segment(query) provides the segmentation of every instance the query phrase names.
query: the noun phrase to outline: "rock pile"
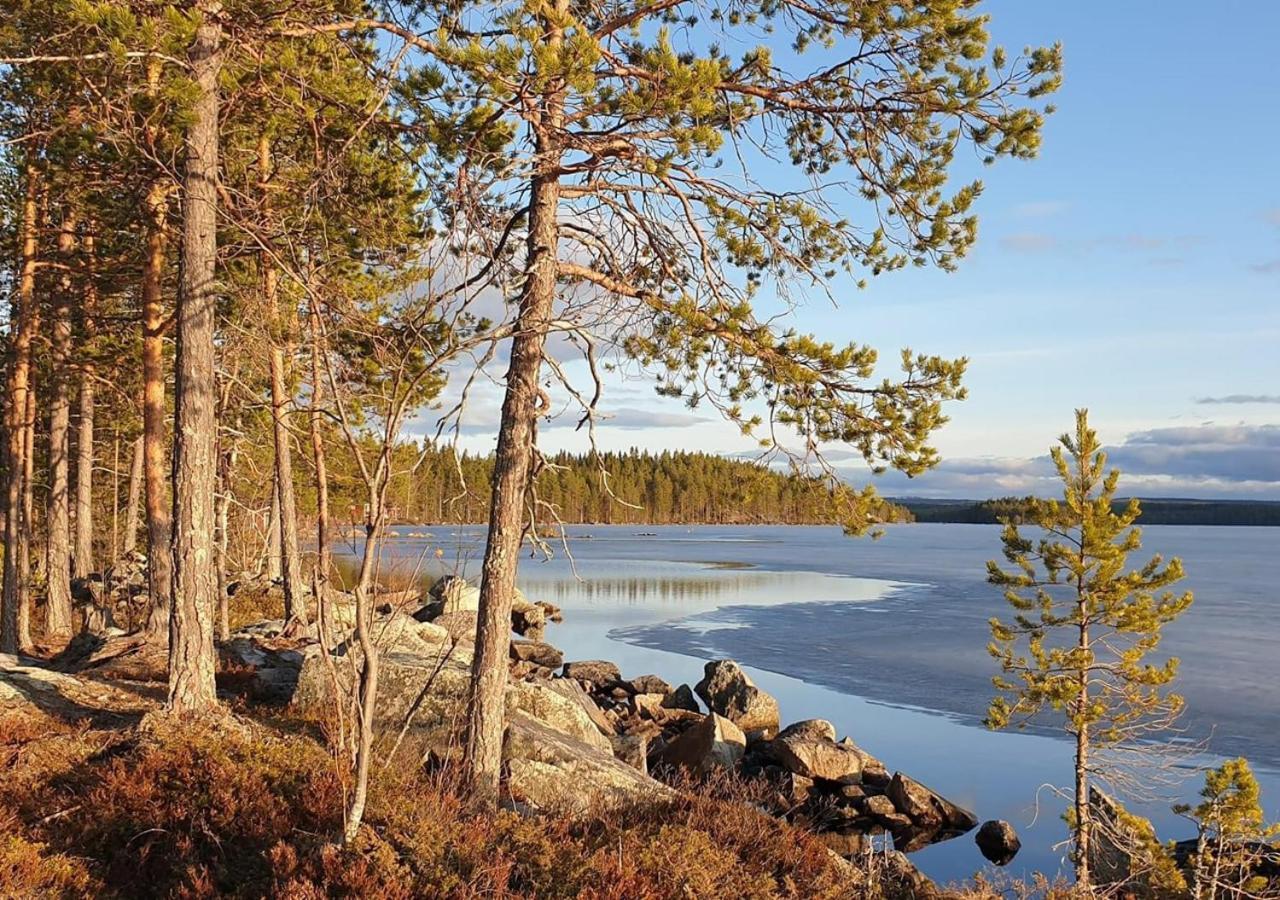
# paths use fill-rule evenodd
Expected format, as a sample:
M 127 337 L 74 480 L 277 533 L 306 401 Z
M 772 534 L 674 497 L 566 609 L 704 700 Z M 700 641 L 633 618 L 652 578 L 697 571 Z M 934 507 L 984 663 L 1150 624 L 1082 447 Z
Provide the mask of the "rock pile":
M 863 848 L 867 835 L 891 834 L 895 849 L 907 852 L 976 828 L 975 816 L 899 771 L 895 773 L 847 737 L 839 740 L 831 722 L 813 718 L 780 729 L 779 704 L 730 659 L 708 662 L 697 686 L 673 685 L 654 673 L 625 678 L 617 665 L 605 660 L 564 660 L 561 651 L 541 638 L 547 621 L 558 621 L 558 610 L 520 596 L 513 606 L 513 630 L 525 636 L 511 639 L 504 765 L 508 798 L 518 808 L 575 810 L 596 803 L 660 797 L 670 790 L 659 779 L 682 771 L 698 776 L 724 771 L 762 786 L 771 812 L 814 830 L 836 852 L 847 856 Z M 382 650 L 377 721 L 380 729 L 412 735 L 443 757 L 456 752 L 466 713 L 478 591 L 459 579 L 446 580 L 415 610 L 380 604 L 372 628 Z M 221 648 L 227 664 L 253 672 L 254 695 L 319 710 L 333 707 L 335 689 L 350 691 L 354 670 L 343 658 L 359 655 L 359 645 L 348 635 L 332 643 L 332 657 L 326 658 L 315 639 L 283 637 L 283 623 L 270 622 L 242 630 Z M 346 627 L 355 620 L 348 598 L 333 600 L 333 622 Z

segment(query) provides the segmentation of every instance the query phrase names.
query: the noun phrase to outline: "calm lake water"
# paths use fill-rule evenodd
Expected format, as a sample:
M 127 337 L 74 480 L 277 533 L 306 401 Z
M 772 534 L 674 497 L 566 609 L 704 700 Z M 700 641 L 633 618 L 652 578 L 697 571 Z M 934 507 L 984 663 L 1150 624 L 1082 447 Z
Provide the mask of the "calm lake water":
M 527 595 L 563 606 L 566 622 L 550 626 L 547 637 L 572 659 L 604 658 L 616 661 L 627 676 L 658 673 L 672 683 L 697 682 L 705 659 L 734 657 L 780 702 L 784 723 L 810 717 L 827 718 L 864 748 L 985 818 L 1006 818 L 1021 832 L 1024 848 L 1009 870 L 1014 874 L 1065 871 L 1063 801 L 1050 790 L 1071 779 L 1071 745 L 1049 732 L 992 734 L 980 725 L 996 664 L 985 653 L 988 618 L 1007 613 L 1000 592 L 985 583 L 985 561 L 1000 556 L 998 527 L 951 524 L 894 526 L 879 541 L 846 538 L 837 528 L 586 526 L 569 529 L 572 564 L 558 545 L 553 559 L 524 559 L 519 582 Z M 1247 755 L 1259 770 L 1269 814 L 1280 818 L 1280 529 L 1154 526 L 1145 529 L 1146 552 L 1182 557 L 1197 602 L 1167 633 L 1161 651 L 1182 658 L 1178 688 L 1188 700 L 1181 741 L 1205 741 L 1213 757 Z M 478 573 L 483 533 L 475 527 L 400 526 L 401 537 L 388 545 L 387 565 L 407 574 L 411 571 Z M 1190 798 L 1198 787 L 1197 759 L 1180 761 L 1181 785 L 1150 778 L 1151 799 L 1130 804 L 1154 820 L 1163 837 L 1188 837 L 1186 825 L 1167 811 L 1173 799 Z M 912 854 L 917 865 L 941 882 L 966 878 L 985 865 L 970 834 Z

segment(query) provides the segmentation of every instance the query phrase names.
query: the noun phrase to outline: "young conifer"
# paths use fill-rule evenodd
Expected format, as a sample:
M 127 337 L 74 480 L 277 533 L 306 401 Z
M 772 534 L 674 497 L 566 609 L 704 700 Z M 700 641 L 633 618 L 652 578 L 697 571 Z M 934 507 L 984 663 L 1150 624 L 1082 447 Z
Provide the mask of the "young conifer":
M 1165 690 L 1177 674 L 1176 657 L 1157 664 L 1146 661 L 1159 644 L 1162 629 L 1189 608 L 1193 595 L 1165 590 L 1184 577 L 1180 560 L 1155 556 L 1139 568 L 1127 569 L 1127 556 L 1141 548 L 1141 530 L 1134 526 L 1142 511 L 1136 498 L 1117 509 L 1118 469 L 1106 470 L 1106 456 L 1084 410 L 1077 410 L 1075 434 L 1064 434 L 1050 453 L 1064 488 L 1062 500 L 1029 500 L 1020 518 L 1044 533 L 1039 539 L 1026 538 L 1012 521 L 1006 522 L 1002 539 L 1008 570 L 995 561 L 988 562 L 988 581 L 1001 587 L 1014 612 L 1011 622 L 992 617 L 990 652 L 1001 664 L 1002 674 L 993 680 L 1000 694 L 990 704 L 986 723 L 993 729 L 1021 725 L 1047 711 L 1062 716 L 1062 728 L 1075 739 L 1074 806 L 1068 818 L 1073 831 L 1075 869 L 1080 888 L 1090 887 L 1089 852 L 1092 827 L 1089 800 L 1090 777 L 1107 770 L 1094 751 L 1130 745 L 1172 724 L 1184 705 L 1181 697 Z

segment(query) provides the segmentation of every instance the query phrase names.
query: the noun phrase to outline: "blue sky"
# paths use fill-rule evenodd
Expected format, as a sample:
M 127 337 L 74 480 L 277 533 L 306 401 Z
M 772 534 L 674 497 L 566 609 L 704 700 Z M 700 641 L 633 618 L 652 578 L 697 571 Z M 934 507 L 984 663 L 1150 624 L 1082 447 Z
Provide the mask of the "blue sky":
M 1042 456 L 1079 406 L 1086 406 L 1134 492 L 1165 496 L 1280 497 L 1280 70 L 1274 62 L 1280 42 L 1280 4 L 1271 0 L 1188 2 L 998 0 L 986 4 L 995 40 L 1011 49 L 1062 40 L 1066 63 L 1065 79 L 1037 161 L 957 168 L 957 178 L 983 177 L 979 243 L 955 274 L 918 270 L 883 275 L 863 291 L 839 285 L 840 307 L 818 299 L 798 312 L 797 325 L 832 340 L 871 343 L 891 362 L 900 347 L 970 359 L 970 400 L 951 406 L 952 421 L 937 437 L 944 465 L 911 483 L 894 476 L 879 480 L 884 493 L 968 497 L 1052 489 Z M 693 448 L 728 453 L 747 451 L 752 445 L 714 417 L 653 396 L 645 381 L 612 384 L 608 409 L 618 417 L 600 431 L 606 447 Z M 584 440 L 567 428 L 549 428 L 542 435 L 545 446 L 577 448 Z M 864 481 L 866 473 L 851 465 L 850 478 Z M 482 450 L 490 441 L 477 435 L 471 446 Z

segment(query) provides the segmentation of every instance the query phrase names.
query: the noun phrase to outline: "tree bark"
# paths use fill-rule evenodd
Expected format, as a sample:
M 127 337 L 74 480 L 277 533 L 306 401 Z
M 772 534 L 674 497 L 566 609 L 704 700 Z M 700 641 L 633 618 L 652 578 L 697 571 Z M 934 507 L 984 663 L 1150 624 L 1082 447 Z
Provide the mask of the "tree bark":
M 286 355 L 290 347 L 290 318 L 283 309 L 280 299 L 278 271 L 267 249 L 263 249 L 258 256 L 262 274 L 264 304 L 271 324 L 269 361 L 275 471 L 279 508 L 280 575 L 283 586 L 286 621 L 306 623 L 308 619 L 300 560 L 290 438 L 286 421 L 290 397 L 286 389 Z M 259 183 L 263 220 L 269 232 L 271 225 L 270 183 L 272 164 L 269 139 L 263 133 L 258 143 Z
M 49 468 L 49 491 L 46 510 L 47 522 L 46 566 L 47 596 L 45 631 L 49 638 L 68 638 L 72 632 L 70 517 L 69 477 L 70 391 L 67 375 L 70 353 L 71 330 L 72 255 L 74 251 L 76 223 L 74 214 L 69 212 L 64 215 L 57 242 L 58 255 L 64 268 L 55 295 L 51 327 L 51 360 L 52 398 L 50 403 L 48 464 Z
M 21 561 L 27 552 L 26 524 L 22 507 L 24 489 L 26 417 L 30 387 L 30 368 L 35 278 L 37 259 L 38 174 L 29 163 L 24 174 L 26 182 L 21 227 L 21 265 L 18 287 L 11 300 L 11 356 L 7 381 L 7 404 L 5 412 L 6 456 L 5 538 L 0 621 L 0 652 L 15 653 L 29 649 L 31 644 L 29 628 L 23 629 L 23 619 L 29 619 L 29 599 Z
M 83 333 L 86 346 L 80 348 L 86 358 L 80 366 L 81 377 L 78 400 L 77 457 L 75 495 L 75 530 L 73 552 L 73 574 L 78 578 L 86 578 L 93 570 L 93 479 L 95 412 L 95 368 L 92 361 L 93 341 L 96 331 L 97 284 L 94 261 L 95 237 L 90 229 L 84 236 L 83 245 L 86 262 L 86 281 L 84 293 Z
M 131 464 L 122 548 L 123 555 L 133 554 L 137 546 L 137 525 L 142 493 L 143 471 L 144 438 L 140 436 L 134 441 L 131 459 Z
M 146 199 L 148 219 L 147 248 L 142 279 L 143 383 L 143 412 L 142 463 L 144 473 L 149 605 L 145 631 L 149 641 L 167 640 L 173 586 L 171 508 L 169 499 L 166 442 L 169 425 L 165 407 L 164 332 L 166 326 L 162 290 L 166 258 L 167 187 L 159 180 L 152 185 Z
M 510 359 L 494 464 L 488 533 L 482 569 L 476 647 L 471 676 L 471 706 L 465 758 L 468 784 L 477 802 L 494 806 L 498 798 L 511 621 L 510 612 L 519 554 L 524 532 L 525 502 L 535 440 L 536 417 L 540 408 L 539 371 L 554 300 L 557 278 L 559 179 L 561 148 L 559 134 L 563 124 L 564 87 L 553 84 L 543 99 L 541 113 L 534 124 L 536 150 L 526 247 L 525 276 Z M 549 48 L 562 44 L 561 24 L 568 0 L 557 0 L 555 12 L 543 19 Z
M 271 500 L 269 509 L 266 548 L 266 570 L 268 578 L 274 581 L 282 580 L 280 509 L 280 499 L 279 484 L 273 467 L 271 485 Z
M 173 596 L 170 620 L 168 709 L 175 714 L 202 714 L 216 709 L 214 624 L 217 578 L 213 570 L 215 518 L 213 500 L 216 488 L 215 349 L 219 79 L 221 63 L 220 5 L 210 0 L 198 4 L 201 19 L 188 55 L 197 90 L 186 135 L 181 274 L 179 287 L 174 466 Z
M 316 528 L 317 542 L 315 587 L 317 604 L 322 605 L 326 602 L 327 584 L 330 572 L 331 556 L 329 540 L 329 511 L 327 462 L 323 437 L 323 415 L 321 407 L 324 395 L 321 373 L 321 333 L 318 302 L 313 296 L 309 304 L 311 383 L 311 406 L 309 416 L 309 426 L 313 457 L 316 494 Z M 322 616 L 322 621 L 327 621 L 328 616 Z

